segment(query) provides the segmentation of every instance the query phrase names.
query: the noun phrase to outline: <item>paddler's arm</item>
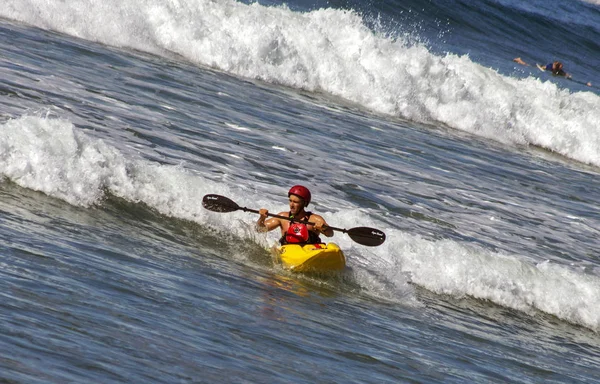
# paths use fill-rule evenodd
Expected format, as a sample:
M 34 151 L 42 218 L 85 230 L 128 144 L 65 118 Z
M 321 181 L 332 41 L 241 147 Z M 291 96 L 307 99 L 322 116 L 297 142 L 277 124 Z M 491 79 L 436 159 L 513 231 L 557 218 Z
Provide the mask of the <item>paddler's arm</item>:
M 528 66 L 530 65 L 525 62 L 519 57 L 515 58 L 512 60 L 517 63 L 523 65 Z
M 279 219 L 273 218 L 267 219 L 268 210 L 263 208 L 258 211 L 260 216 L 256 223 L 256 228 L 257 232 L 267 232 L 280 226 L 281 224 Z

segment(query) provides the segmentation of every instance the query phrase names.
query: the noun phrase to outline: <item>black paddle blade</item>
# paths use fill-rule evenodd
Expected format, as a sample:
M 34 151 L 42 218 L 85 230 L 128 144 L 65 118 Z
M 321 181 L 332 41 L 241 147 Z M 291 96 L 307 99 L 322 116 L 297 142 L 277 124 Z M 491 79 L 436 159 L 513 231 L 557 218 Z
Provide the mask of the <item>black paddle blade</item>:
M 228 198 L 220 195 L 212 194 L 208 194 L 203 197 L 202 205 L 205 208 L 212 211 L 224 213 L 236 211 L 241 208 L 235 202 Z
M 386 237 L 385 233 L 379 230 L 374 228 L 364 227 L 355 227 L 347 230 L 347 234 L 351 237 L 351 239 L 360 244 L 368 246 L 378 246 L 384 243 Z

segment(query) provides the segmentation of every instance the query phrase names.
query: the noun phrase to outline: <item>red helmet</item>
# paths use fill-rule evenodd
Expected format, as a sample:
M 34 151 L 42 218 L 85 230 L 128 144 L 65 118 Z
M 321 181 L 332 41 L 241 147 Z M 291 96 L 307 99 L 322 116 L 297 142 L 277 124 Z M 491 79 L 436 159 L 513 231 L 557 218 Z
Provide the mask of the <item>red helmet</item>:
M 304 200 L 305 206 L 309 204 L 311 199 L 311 194 L 309 190 L 305 187 L 300 185 L 295 185 L 289 190 L 288 195 L 288 196 L 292 195 L 296 195 Z

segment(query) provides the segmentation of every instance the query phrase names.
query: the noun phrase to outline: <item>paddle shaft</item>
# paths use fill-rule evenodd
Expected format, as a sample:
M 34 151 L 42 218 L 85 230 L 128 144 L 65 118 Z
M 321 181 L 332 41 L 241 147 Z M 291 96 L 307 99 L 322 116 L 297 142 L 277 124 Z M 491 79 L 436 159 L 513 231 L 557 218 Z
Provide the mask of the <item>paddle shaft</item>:
M 267 216 L 276 218 L 290 221 L 291 223 L 296 222 L 311 225 L 315 225 L 315 223 L 309 222 L 305 222 L 293 219 L 293 218 L 283 216 L 269 213 L 267 213 Z M 348 231 L 348 230 L 340 228 L 338 228 L 330 226 L 327 226 L 323 229 L 331 229 L 335 231 L 339 231 L 345 233 L 349 232 Z M 260 211 L 244 207 L 239 207 L 239 209 L 245 211 L 243 212 L 260 213 Z
M 379 246 L 384 242 L 386 237 L 384 233 L 378 229 L 366 227 L 357 227 L 349 229 L 345 229 L 327 226 L 326 229 L 330 229 L 334 231 L 339 231 L 348 234 L 352 239 L 360 244 L 368 246 Z M 214 211 L 224 213 L 240 210 L 245 212 L 258 213 L 260 214 L 260 211 L 244 207 L 240 207 L 237 203 L 226 197 L 214 194 L 209 194 L 204 196 L 202 203 L 205 208 Z M 316 223 L 304 222 L 288 217 L 277 215 L 267 213 L 267 216 L 289 221 L 312 225 Z

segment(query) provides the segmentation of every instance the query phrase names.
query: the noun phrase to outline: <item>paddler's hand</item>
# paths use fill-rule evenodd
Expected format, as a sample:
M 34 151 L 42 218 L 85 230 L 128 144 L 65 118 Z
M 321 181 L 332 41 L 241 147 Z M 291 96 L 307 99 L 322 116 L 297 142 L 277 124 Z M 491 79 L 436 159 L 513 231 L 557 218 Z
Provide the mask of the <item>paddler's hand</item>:
M 321 233 L 329 237 L 333 236 L 333 232 L 322 219 L 318 218 L 314 221 L 313 230 L 319 233 Z
M 319 219 L 316 219 L 313 226 L 313 229 L 318 232 L 322 232 L 323 228 L 323 220 Z
M 265 224 L 265 220 L 268 216 L 268 210 L 263 208 L 259 210 L 259 214 L 260 216 L 256 223 L 256 228 L 258 232 L 266 232 L 267 228 Z

